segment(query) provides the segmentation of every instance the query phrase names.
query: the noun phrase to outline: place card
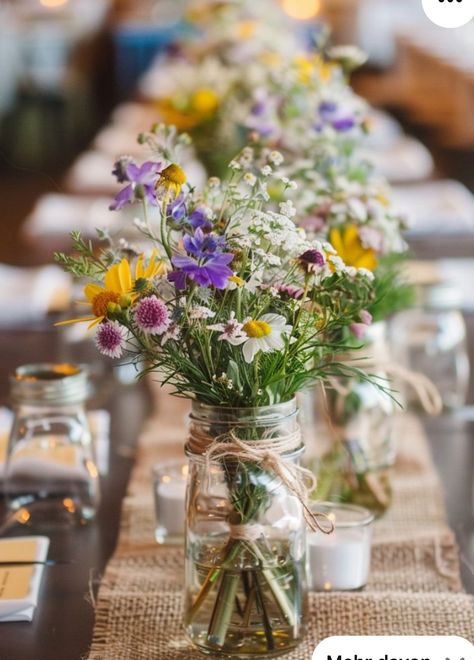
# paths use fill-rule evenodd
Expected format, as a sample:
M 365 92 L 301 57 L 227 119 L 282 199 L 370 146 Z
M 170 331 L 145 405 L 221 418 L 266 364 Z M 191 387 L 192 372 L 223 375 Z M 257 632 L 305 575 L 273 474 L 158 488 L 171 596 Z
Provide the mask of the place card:
M 32 621 L 38 597 L 44 565 L 9 566 L 1 564 L 10 561 L 14 562 L 23 561 L 46 561 L 49 545 L 49 538 L 42 536 L 10 538 L 0 540 L 0 623 L 18 621 Z

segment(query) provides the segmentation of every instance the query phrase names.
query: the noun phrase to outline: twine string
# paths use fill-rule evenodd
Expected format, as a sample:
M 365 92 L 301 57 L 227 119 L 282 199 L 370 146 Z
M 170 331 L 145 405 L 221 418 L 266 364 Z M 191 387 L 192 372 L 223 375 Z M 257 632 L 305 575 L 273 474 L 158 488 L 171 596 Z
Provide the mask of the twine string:
M 361 357 L 362 361 L 351 359 L 347 360 L 347 364 L 354 366 L 358 366 L 366 372 L 373 371 L 383 372 L 390 376 L 400 380 L 403 383 L 412 387 L 418 398 L 425 412 L 432 416 L 437 416 L 442 412 L 443 406 L 443 401 L 438 389 L 434 383 L 424 373 L 413 371 L 397 363 L 382 356 L 379 349 L 372 358 L 368 357 Z M 350 389 L 335 378 L 330 378 L 329 381 L 332 388 L 341 395 L 346 396 L 350 393 Z
M 312 531 L 320 531 L 327 534 L 332 533 L 334 526 L 324 513 L 314 513 L 309 506 L 309 495 L 316 488 L 317 482 L 313 472 L 293 462 L 288 461 L 285 455 L 299 449 L 301 445 L 301 433 L 299 429 L 292 433 L 271 438 L 267 437 L 249 441 L 239 438 L 233 430 L 213 438 L 194 429 L 188 443 L 188 448 L 192 453 L 204 456 L 206 463 L 206 472 L 210 472 L 211 463 L 233 460 L 245 463 L 255 463 L 261 469 L 274 475 L 298 500 L 302 506 L 306 522 Z M 231 525 L 231 535 L 236 534 L 242 539 L 254 540 L 255 528 L 253 524 Z

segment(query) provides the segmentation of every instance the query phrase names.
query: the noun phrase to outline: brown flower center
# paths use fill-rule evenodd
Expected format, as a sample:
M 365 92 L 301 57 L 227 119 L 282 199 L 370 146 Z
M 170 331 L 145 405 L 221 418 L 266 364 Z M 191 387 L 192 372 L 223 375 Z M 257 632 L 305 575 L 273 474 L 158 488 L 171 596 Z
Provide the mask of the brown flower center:
M 114 303 L 118 304 L 122 295 L 118 293 L 110 291 L 102 291 L 95 296 L 92 301 L 92 309 L 94 316 L 99 317 L 105 317 L 107 314 L 107 310 L 109 303 Z

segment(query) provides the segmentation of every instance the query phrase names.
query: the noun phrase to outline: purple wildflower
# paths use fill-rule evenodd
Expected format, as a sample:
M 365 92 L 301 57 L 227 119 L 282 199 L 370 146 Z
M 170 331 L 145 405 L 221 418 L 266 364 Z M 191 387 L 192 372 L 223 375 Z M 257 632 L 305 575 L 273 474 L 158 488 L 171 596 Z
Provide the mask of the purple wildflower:
M 168 311 L 164 303 L 153 295 L 141 299 L 138 303 L 135 309 L 134 314 L 135 321 L 140 330 L 148 334 L 155 334 L 159 335 L 164 333 L 168 328 L 170 321 Z
M 129 182 L 129 184 L 118 193 L 110 206 L 110 210 L 120 210 L 128 204 L 138 200 L 145 200 L 150 204 L 157 205 L 155 190 L 156 185 L 161 169 L 161 164 L 156 162 L 148 161 L 139 166 L 130 161 L 126 163 L 118 160 L 112 173 L 116 175 L 119 182 Z
M 195 232 L 194 236 L 186 235 L 183 240 L 183 245 L 186 251 L 196 257 L 201 258 L 207 257 L 218 251 L 225 249 L 225 241 L 224 237 L 213 234 L 205 234 L 202 228 L 198 227 Z
M 321 118 L 325 121 L 331 121 L 337 111 L 338 107 L 336 103 L 332 101 L 323 101 L 319 104 L 318 111 Z
M 212 234 L 205 234 L 201 227 L 195 231 L 194 236 L 186 235 L 183 240 L 183 245 L 187 253 L 192 256 L 177 255 L 172 258 L 172 264 L 180 270 L 171 272 L 167 279 L 175 283 L 177 289 L 184 289 L 186 285 L 186 278 L 188 277 L 200 286 L 206 287 L 211 285 L 219 289 L 224 289 L 227 285 L 228 279 L 234 272 L 227 266 L 234 258 L 234 254 L 221 252 L 225 247 L 225 238 Z
M 187 212 L 186 205 L 184 199 L 184 194 L 180 193 L 172 202 L 167 205 L 167 215 L 177 222 L 180 222 L 185 216 Z
M 356 119 L 348 112 L 341 109 L 334 101 L 323 101 L 319 104 L 318 113 L 323 123 L 330 124 L 336 131 L 343 132 L 350 130 L 356 126 Z M 319 132 L 322 128 L 321 122 L 315 125 L 315 129 Z
M 189 221 L 192 226 L 196 229 L 200 228 L 204 231 L 211 231 L 213 227 L 212 222 L 208 219 L 205 208 L 200 207 L 196 207 L 189 217 Z
M 304 289 L 300 287 L 293 285 L 279 284 L 275 287 L 282 296 L 297 300 L 301 298 L 304 294 Z
M 343 116 L 334 119 L 331 124 L 334 129 L 340 132 L 348 131 L 355 127 L 356 122 L 353 116 Z
M 314 272 L 325 265 L 325 258 L 323 254 L 320 250 L 314 248 L 306 251 L 301 255 L 298 258 L 299 263 L 305 272 L 309 273 Z
M 127 333 L 127 329 L 116 321 L 107 321 L 99 325 L 94 338 L 95 343 L 100 353 L 111 358 L 120 358 L 122 355 Z
M 198 261 L 188 256 L 175 256 L 172 260 L 173 265 L 180 269 L 179 271 L 173 271 L 167 278 L 174 283 L 178 289 L 184 289 L 186 285 L 186 277 L 188 277 L 202 287 L 213 286 L 218 289 L 222 289 L 226 288 L 229 277 L 233 276 L 233 271 L 227 266 L 233 259 L 235 255 L 228 253 L 217 253 Z

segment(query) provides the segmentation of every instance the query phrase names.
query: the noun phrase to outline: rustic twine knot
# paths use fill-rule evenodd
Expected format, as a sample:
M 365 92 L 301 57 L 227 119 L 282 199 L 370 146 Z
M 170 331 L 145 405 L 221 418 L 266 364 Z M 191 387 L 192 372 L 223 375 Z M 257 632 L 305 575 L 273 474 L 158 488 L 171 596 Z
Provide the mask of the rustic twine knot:
M 209 472 L 210 463 L 234 460 L 245 463 L 255 463 L 261 469 L 275 476 L 299 501 L 302 505 L 305 519 L 309 527 L 314 531 L 320 531 L 327 534 L 333 532 L 334 526 L 325 514 L 313 512 L 309 505 L 309 495 L 316 488 L 317 482 L 313 472 L 287 459 L 290 454 L 300 449 L 302 445 L 301 432 L 299 428 L 291 433 L 274 437 L 264 437 L 250 441 L 239 438 L 233 430 L 213 438 L 194 429 L 188 441 L 188 447 L 191 452 L 204 457 Z M 253 535 L 257 533 L 256 525 L 250 524 L 231 525 L 231 536 L 242 539 L 255 540 Z

